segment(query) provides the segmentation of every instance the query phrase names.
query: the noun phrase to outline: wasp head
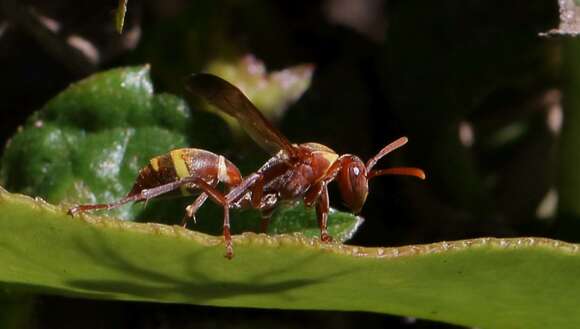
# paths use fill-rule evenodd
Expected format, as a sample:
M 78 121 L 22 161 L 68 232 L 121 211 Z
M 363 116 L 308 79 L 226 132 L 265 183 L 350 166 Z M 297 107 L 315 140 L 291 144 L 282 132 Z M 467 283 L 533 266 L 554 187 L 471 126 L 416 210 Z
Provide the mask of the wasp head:
M 346 155 L 342 157 L 342 166 L 337 176 L 337 180 L 342 198 L 346 205 L 356 214 L 361 210 L 366 200 L 368 193 L 368 185 L 367 170 L 363 162 L 358 157 L 351 155 Z
M 374 177 L 385 175 L 402 175 L 413 176 L 421 179 L 425 179 L 425 173 L 420 168 L 404 167 L 399 167 L 376 170 L 372 169 L 378 161 L 387 154 L 407 143 L 407 137 L 401 137 L 383 148 L 379 153 L 369 160 L 366 165 L 357 157 L 353 155 L 344 155 L 340 157 L 341 164 L 341 168 L 337 176 L 337 180 L 342 198 L 346 205 L 356 214 L 362 209 L 366 200 L 368 193 L 368 181 Z

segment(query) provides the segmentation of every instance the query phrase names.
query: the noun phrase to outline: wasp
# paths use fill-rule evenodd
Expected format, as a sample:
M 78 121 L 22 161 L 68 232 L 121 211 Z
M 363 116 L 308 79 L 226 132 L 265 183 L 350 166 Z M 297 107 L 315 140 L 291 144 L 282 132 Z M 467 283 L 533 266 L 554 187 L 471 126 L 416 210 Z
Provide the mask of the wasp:
M 321 233 L 320 238 L 324 243 L 332 240 L 327 229 L 329 206 L 328 184 L 336 179 L 343 200 L 353 213 L 360 213 L 368 194 L 368 181 L 374 177 L 385 175 L 405 175 L 425 179 L 423 170 L 411 167 L 399 167 L 375 170 L 374 166 L 384 156 L 407 143 L 407 137 L 402 137 L 387 145 L 365 164 L 359 157 L 349 154 L 339 155 L 328 147 L 318 143 L 292 144 L 272 125 L 240 90 L 229 82 L 211 74 L 195 74 L 186 79 L 186 90 L 205 99 L 222 111 L 236 119 L 253 140 L 273 156 L 260 169 L 244 178 L 236 166 L 224 157 L 202 149 L 186 148 L 173 150 L 166 154 L 152 158 L 146 166 L 140 170 L 132 189 L 124 198 L 110 203 L 78 205 L 69 209 L 71 215 L 87 211 L 115 208 L 130 202 L 146 201 L 167 194 L 172 194 L 189 196 L 199 193 L 194 202 L 187 207 L 183 225 L 189 217 L 195 219 L 195 214 L 208 198 L 223 207 L 223 235 L 228 259 L 233 258 L 233 246 L 230 229 L 229 209 L 252 208 L 261 211 L 263 224 L 262 229 L 266 230 L 271 214 L 282 200 L 303 200 L 307 207 L 316 207 L 317 218 Z M 218 183 L 223 183 L 229 192 L 225 193 L 217 189 Z
M 320 238 L 324 243 L 332 240 L 327 229 L 329 206 L 328 184 L 336 180 L 344 202 L 353 213 L 359 213 L 366 201 L 368 193 L 368 183 L 372 178 L 385 175 L 404 175 L 425 179 L 426 175 L 422 169 L 411 167 L 399 167 L 383 169 L 374 169 L 377 162 L 386 155 L 406 144 L 409 139 L 402 137 L 387 145 L 365 163 L 357 156 L 350 154 L 340 155 L 328 147 L 318 143 L 291 144 L 280 131 L 273 127 L 270 123 L 242 92 L 232 84 L 216 76 L 209 74 L 194 74 L 186 79 L 186 90 L 204 99 L 221 111 L 235 118 L 254 141 L 273 156 L 255 172 L 249 175 L 236 185 L 222 198 L 213 198 L 224 207 L 224 212 L 229 208 L 252 208 L 260 210 L 265 228 L 273 211 L 281 200 L 303 200 L 307 207 L 316 207 L 317 220 L 321 231 Z M 233 256 L 230 236 L 225 236 L 228 259 Z M 187 214 L 191 216 L 195 213 L 191 211 Z

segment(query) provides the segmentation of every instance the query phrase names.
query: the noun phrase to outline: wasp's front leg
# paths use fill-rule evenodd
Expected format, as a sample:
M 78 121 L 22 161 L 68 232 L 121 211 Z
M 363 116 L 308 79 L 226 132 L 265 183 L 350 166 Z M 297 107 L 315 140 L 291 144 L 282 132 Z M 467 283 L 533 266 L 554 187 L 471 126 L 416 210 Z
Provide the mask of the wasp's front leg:
M 328 223 L 329 203 L 329 199 L 328 188 L 324 182 L 321 195 L 316 207 L 317 215 L 318 222 L 321 230 L 321 240 L 324 242 L 332 242 L 332 237 L 328 233 L 327 227 Z
M 328 223 L 329 203 L 329 197 L 327 185 L 326 181 L 320 181 L 310 187 L 306 194 L 304 198 L 304 202 L 307 207 L 310 207 L 314 204 L 316 204 L 317 221 L 321 231 L 321 241 L 326 242 L 332 241 L 332 237 L 328 233 L 327 227 Z

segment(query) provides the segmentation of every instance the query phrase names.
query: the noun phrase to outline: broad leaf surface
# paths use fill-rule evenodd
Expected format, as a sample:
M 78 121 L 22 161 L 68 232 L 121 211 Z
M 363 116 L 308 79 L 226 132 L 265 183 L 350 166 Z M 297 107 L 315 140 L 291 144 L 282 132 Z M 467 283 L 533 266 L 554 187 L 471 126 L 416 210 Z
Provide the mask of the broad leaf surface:
M 577 310 L 580 305 L 580 256 L 577 245 L 539 238 L 497 239 L 489 238 L 394 248 L 364 248 L 337 244 L 323 245 L 316 239 L 283 235 L 272 237 L 250 233 L 235 237 L 235 258 L 229 262 L 223 257 L 224 251 L 221 239 L 186 230 L 181 227 L 138 223 L 88 216 L 71 218 L 60 208 L 22 196 L 1 192 L 0 197 L 0 231 L 10 234 L 0 234 L 0 283 L 5 291 L 47 293 L 103 299 L 148 301 L 242 307 L 363 311 L 397 314 L 443 321 L 482 328 L 577 328 L 580 324 L 580 316 Z

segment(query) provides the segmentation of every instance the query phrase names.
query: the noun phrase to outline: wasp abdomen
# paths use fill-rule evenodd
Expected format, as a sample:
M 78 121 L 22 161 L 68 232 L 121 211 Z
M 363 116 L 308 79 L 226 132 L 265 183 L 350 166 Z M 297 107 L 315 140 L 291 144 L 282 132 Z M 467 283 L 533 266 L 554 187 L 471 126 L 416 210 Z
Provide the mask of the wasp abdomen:
M 144 189 L 148 189 L 165 184 L 187 177 L 197 177 L 203 180 L 209 184 L 213 184 L 219 181 L 231 185 L 238 185 L 241 181 L 241 175 L 235 165 L 220 155 L 205 150 L 193 148 L 182 148 L 173 150 L 166 154 L 152 158 L 147 166 L 141 169 L 134 185 L 129 195 L 133 195 L 140 192 Z M 185 185 L 181 189 L 181 194 L 191 194 L 191 190 L 196 188 Z
M 143 189 L 148 189 L 172 182 L 178 178 L 174 167 L 170 157 L 167 153 L 166 155 L 158 156 L 151 159 L 149 164 L 140 170 L 138 175 L 132 188 L 128 195 L 129 196 L 140 193 Z

